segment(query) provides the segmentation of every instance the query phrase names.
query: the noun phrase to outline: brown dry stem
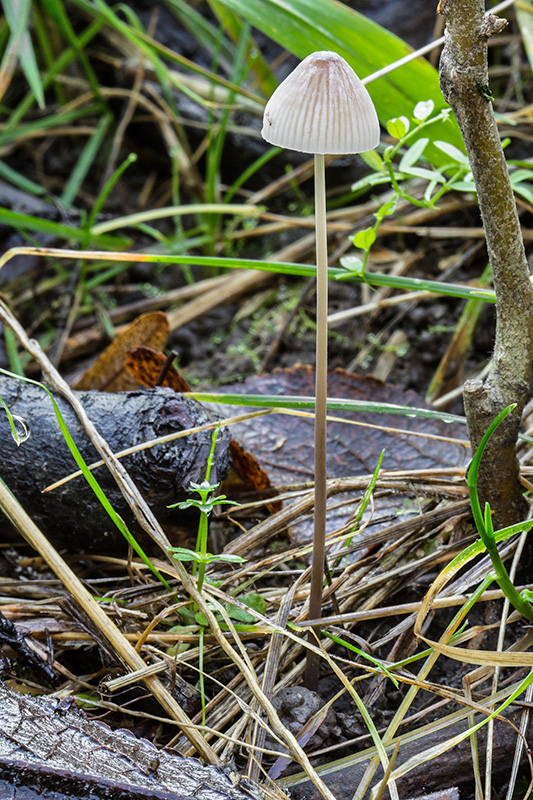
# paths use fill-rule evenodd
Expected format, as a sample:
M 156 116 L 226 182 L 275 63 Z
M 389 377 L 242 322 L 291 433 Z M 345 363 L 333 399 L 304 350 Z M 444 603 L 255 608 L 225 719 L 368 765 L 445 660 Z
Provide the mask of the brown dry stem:
M 515 445 L 523 409 L 529 388 L 533 350 L 533 293 L 515 201 L 493 111 L 488 84 L 487 39 L 505 26 L 506 21 L 484 12 L 484 0 L 442 0 L 440 7 L 446 22 L 445 43 L 440 64 L 440 79 L 443 95 L 454 111 L 463 136 L 477 190 L 497 298 L 497 320 L 494 352 L 488 377 L 484 382 L 474 381 L 465 384 L 464 401 L 472 450 L 476 449 L 490 422 L 511 403 L 516 403 L 516 409 L 497 430 L 485 452 L 480 472 L 478 486 L 482 504 L 489 502 L 494 512 L 494 526 L 502 527 L 520 520 L 523 512 Z

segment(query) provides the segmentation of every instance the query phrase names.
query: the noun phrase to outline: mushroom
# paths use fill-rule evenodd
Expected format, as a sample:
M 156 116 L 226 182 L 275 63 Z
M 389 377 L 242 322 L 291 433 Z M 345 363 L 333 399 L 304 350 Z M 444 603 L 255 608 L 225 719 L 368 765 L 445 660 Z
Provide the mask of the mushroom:
M 335 52 L 319 51 L 307 56 L 279 86 L 268 101 L 264 113 L 262 135 L 267 142 L 284 148 L 314 154 L 315 176 L 315 217 L 317 273 L 316 304 L 315 459 L 315 479 L 314 530 L 309 607 L 309 619 L 320 619 L 321 613 L 325 552 L 327 487 L 326 480 L 327 350 L 328 270 L 325 183 L 325 154 L 343 154 L 363 152 L 376 147 L 380 136 L 379 122 L 374 105 L 364 85 L 346 61 Z M 304 682 L 307 687 L 316 691 L 319 668 L 319 656 L 308 649 Z M 316 639 L 310 635 L 310 641 L 316 644 Z

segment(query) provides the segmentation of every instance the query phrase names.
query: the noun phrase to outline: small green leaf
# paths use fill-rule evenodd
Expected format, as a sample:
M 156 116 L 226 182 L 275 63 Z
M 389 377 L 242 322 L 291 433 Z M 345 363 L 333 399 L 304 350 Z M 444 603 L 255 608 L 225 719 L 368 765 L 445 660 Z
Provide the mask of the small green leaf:
M 403 156 L 399 164 L 399 170 L 403 171 L 409 167 L 413 166 L 420 158 L 425 148 L 429 141 L 427 137 L 418 139 L 411 147 L 410 146 Z
M 467 156 L 463 153 L 455 146 L 445 141 L 435 141 L 434 143 L 436 147 L 454 160 L 458 163 L 467 167 L 469 166 L 469 162 Z
M 209 481 L 204 480 L 199 484 L 191 481 L 190 485 L 190 489 L 199 492 L 212 491 L 218 487 L 219 483 L 210 484 Z
M 166 651 L 167 655 L 172 658 L 176 656 L 186 652 L 191 646 L 191 644 L 186 642 L 180 642 L 179 644 L 168 647 Z
M 356 256 L 345 256 L 340 259 L 340 263 L 342 267 L 359 276 L 364 276 L 364 261 L 360 258 Z
M 192 633 L 195 627 L 189 624 L 187 625 L 174 625 L 167 629 L 167 633 L 169 634 L 184 635 Z M 181 608 L 180 614 L 182 610 Z
M 233 501 L 226 499 L 227 495 L 219 495 L 212 498 L 212 505 L 231 505 L 236 506 L 241 505 L 237 501 Z
M 371 150 L 359 154 L 364 163 L 373 170 L 378 173 L 385 174 L 385 166 L 383 160 L 376 150 Z
M 384 217 L 393 214 L 396 208 L 397 203 L 397 199 L 389 201 L 382 206 L 377 213 L 376 211 L 375 217 L 380 220 Z
M 407 117 L 401 116 L 402 117 L 395 118 L 388 121 L 386 127 L 388 133 L 393 137 L 400 140 L 405 136 L 409 129 L 409 121 Z
M 266 612 L 266 602 L 265 598 L 261 594 L 255 593 L 247 593 L 240 595 L 238 599 L 263 616 Z
M 367 188 L 382 184 L 388 184 L 390 180 L 389 176 L 384 173 L 370 173 L 355 183 L 351 187 L 352 192 L 360 193 Z
M 183 607 L 179 609 L 179 614 L 182 619 L 184 623 L 184 627 L 190 627 L 196 625 L 196 621 L 194 613 L 190 607 Z
M 238 607 L 233 604 L 227 604 L 226 609 L 230 618 L 236 621 L 248 624 L 252 624 L 255 620 L 255 617 L 251 614 Z
M 529 188 L 525 186 L 521 182 L 513 186 L 514 190 L 517 194 L 521 196 L 525 199 L 531 204 L 533 204 L 533 191 Z
M 188 500 L 186 501 L 179 502 L 168 506 L 168 508 L 179 508 L 182 510 L 186 509 L 190 507 L 199 507 L 201 501 L 195 500 Z
M 434 103 L 431 99 L 426 101 L 421 101 L 417 103 L 414 109 L 413 115 L 415 119 L 421 122 L 427 119 L 433 111 L 434 107 Z
M 176 560 L 182 562 L 194 561 L 198 561 L 201 555 L 195 551 L 185 548 L 178 548 L 169 548 L 169 551 L 172 552 L 172 557 Z
M 369 250 L 372 245 L 376 239 L 376 232 L 370 227 L 361 231 L 360 231 L 353 236 L 352 240 L 355 247 L 361 248 L 365 251 Z
M 438 173 L 431 170 L 420 167 L 413 167 L 407 167 L 403 170 L 406 175 L 409 176 L 417 177 L 428 180 L 435 180 L 441 183 L 445 183 L 445 179 Z
M 464 180 L 460 181 L 453 182 L 453 190 L 477 194 L 476 189 L 474 181 Z
M 242 557 L 237 555 L 227 554 L 221 554 L 216 556 L 216 560 L 221 562 L 234 563 L 245 563 L 246 559 Z
M 242 594 L 238 599 L 243 603 L 260 614 L 264 614 L 266 610 L 266 602 L 262 596 L 256 593 Z M 251 624 L 255 621 L 255 616 L 235 605 L 228 602 L 225 607 L 230 618 L 240 622 Z

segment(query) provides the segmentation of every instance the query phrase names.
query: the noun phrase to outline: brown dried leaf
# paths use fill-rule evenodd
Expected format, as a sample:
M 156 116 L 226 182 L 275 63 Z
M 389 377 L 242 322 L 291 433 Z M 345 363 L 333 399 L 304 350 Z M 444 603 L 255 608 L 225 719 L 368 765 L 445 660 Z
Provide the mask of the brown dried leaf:
M 255 490 L 263 497 L 268 497 L 272 495 L 270 478 L 266 472 L 260 466 L 257 460 L 236 441 L 232 440 L 230 443 L 230 456 L 231 464 L 234 470 L 247 486 L 251 486 Z M 281 509 L 281 501 L 274 501 L 268 504 L 267 509 L 273 513 Z M 224 481 L 224 490 L 231 495 L 231 489 L 230 476 Z M 235 485 L 237 492 L 240 487 L 236 481 Z
M 149 388 L 154 388 L 157 384 L 160 375 L 167 362 L 166 356 L 151 347 L 140 346 L 126 353 L 125 366 L 127 371 L 140 383 Z M 158 385 L 171 388 L 180 393 L 191 391 L 190 387 L 183 377 L 179 374 L 175 367 L 171 364 L 164 378 Z
M 140 345 L 148 345 L 160 351 L 165 345 L 168 337 L 169 329 L 167 317 L 163 312 L 153 312 L 142 315 L 121 331 L 95 362 L 84 374 L 75 385 L 74 389 L 85 390 L 96 390 L 114 392 L 133 390 L 139 388 L 139 382 L 127 373 L 124 364 L 127 352 Z
M 327 427 L 327 467 L 328 479 L 373 474 L 381 451 L 386 449 L 381 469 L 407 471 L 463 465 L 466 455 L 465 446 L 442 440 L 451 437 L 467 442 L 465 429 L 460 424 L 449 424 L 436 420 L 366 412 L 359 413 L 334 411 Z M 280 414 L 273 414 L 235 425 L 233 433 L 242 446 L 252 454 L 267 473 L 274 487 L 314 481 L 314 418 Z M 328 396 L 425 408 L 429 408 L 425 400 L 414 392 L 336 369 L 328 375 Z M 247 379 L 243 384 L 222 387 L 224 391 L 241 394 L 313 396 L 315 375 L 312 367 L 297 367 Z M 343 493 L 328 500 L 327 531 L 331 532 L 344 526 L 354 512 L 361 493 L 354 495 Z M 298 542 L 312 538 L 312 515 L 291 528 L 291 540 Z M 395 515 L 398 505 L 397 497 L 380 499 L 378 517 Z M 424 433 L 443 438 L 438 440 L 412 434 Z M 398 433 L 387 431 L 386 427 L 407 432 Z M 415 503 L 411 513 L 418 513 Z
M 391 433 L 382 429 L 386 427 L 462 440 L 468 445 L 464 426 L 444 423 L 438 420 L 412 418 L 396 415 L 334 411 L 329 415 L 339 419 L 328 422 L 328 478 L 372 474 L 382 449 L 386 450 L 382 467 L 387 470 L 416 470 L 434 467 L 449 467 L 463 463 L 466 451 L 459 444 L 401 433 Z M 313 418 L 281 415 L 270 415 L 239 424 L 233 431 L 242 446 L 254 454 L 274 484 L 286 484 L 313 480 L 314 465 L 313 444 Z M 340 370 L 329 372 L 327 396 L 426 408 L 430 408 L 422 397 L 411 391 L 367 377 L 362 377 Z M 313 396 L 315 375 L 312 367 L 296 367 L 288 370 L 277 370 L 272 374 L 249 378 L 244 383 L 223 387 L 224 391 L 243 394 Z M 372 427 L 349 424 L 354 422 L 367 424 Z

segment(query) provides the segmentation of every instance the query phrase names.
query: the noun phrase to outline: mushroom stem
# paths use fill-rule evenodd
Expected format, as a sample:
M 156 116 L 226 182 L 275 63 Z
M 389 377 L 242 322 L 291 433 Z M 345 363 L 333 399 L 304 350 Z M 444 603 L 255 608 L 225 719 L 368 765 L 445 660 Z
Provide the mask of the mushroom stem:
M 327 344 L 328 282 L 328 268 L 325 181 L 325 157 L 321 154 L 314 154 L 315 174 L 315 219 L 317 272 L 316 285 L 316 361 L 315 384 L 315 433 L 314 437 L 315 459 L 314 510 L 314 529 L 309 606 L 309 619 L 317 619 L 321 617 L 322 594 L 324 575 L 326 524 L 327 477 L 326 464 L 327 372 L 328 353 Z M 309 650 L 307 654 L 304 681 L 305 687 L 316 692 L 318 679 L 320 656 Z M 310 631 L 309 641 L 316 645 L 316 636 Z

